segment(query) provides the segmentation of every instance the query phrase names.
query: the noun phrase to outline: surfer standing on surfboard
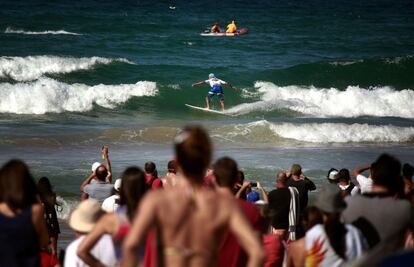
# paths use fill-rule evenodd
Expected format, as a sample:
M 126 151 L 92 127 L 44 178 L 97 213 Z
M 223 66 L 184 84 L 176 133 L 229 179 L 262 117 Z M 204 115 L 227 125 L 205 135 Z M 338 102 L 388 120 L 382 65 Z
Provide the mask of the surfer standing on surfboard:
M 209 84 L 211 88 L 207 95 L 205 99 L 206 101 L 206 108 L 210 110 L 210 104 L 211 98 L 215 96 L 216 94 L 220 101 L 221 107 L 224 112 L 224 94 L 223 90 L 222 85 L 227 86 L 233 89 L 236 89 L 233 85 L 217 78 L 216 79 L 215 75 L 212 73 L 209 74 L 209 79 L 204 81 L 202 81 L 192 84 L 192 87 L 199 86 L 205 84 Z

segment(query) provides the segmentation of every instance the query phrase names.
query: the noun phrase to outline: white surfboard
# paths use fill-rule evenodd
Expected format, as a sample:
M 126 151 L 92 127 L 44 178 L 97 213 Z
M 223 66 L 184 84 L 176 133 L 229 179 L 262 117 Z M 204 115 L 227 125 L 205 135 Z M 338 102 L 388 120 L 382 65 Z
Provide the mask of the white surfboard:
M 215 110 L 213 109 L 209 109 L 201 107 L 191 105 L 187 104 L 185 104 L 187 107 L 198 110 L 212 113 L 224 115 L 228 115 L 222 111 Z

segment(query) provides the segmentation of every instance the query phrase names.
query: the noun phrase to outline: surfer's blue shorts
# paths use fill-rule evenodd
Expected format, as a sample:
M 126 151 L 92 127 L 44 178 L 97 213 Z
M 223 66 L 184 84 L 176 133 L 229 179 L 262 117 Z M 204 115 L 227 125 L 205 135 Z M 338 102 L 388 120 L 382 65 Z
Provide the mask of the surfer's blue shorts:
M 210 99 L 216 95 L 220 100 L 224 100 L 224 94 L 221 92 L 217 92 L 209 91 L 207 97 Z
M 223 90 L 221 86 L 213 86 L 208 93 L 208 95 L 209 99 L 210 99 L 216 95 L 217 95 L 217 96 L 220 100 L 224 100 L 224 95 Z

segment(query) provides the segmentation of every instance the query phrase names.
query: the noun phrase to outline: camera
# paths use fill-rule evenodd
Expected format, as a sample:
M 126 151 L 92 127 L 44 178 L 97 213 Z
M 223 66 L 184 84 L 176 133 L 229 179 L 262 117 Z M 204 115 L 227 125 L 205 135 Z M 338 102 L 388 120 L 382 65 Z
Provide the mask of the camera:
M 257 182 L 252 182 L 250 183 L 251 187 L 257 187 Z

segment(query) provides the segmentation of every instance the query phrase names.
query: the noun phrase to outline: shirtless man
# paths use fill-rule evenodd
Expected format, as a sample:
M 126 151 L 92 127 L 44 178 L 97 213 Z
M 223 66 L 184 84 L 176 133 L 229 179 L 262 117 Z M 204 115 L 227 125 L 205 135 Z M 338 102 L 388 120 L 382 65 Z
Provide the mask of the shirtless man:
M 130 233 L 124 242 L 123 251 L 124 258 L 121 266 L 128 267 L 136 266 L 137 260 L 135 251 L 144 240 L 147 232 L 151 227 L 155 227 L 157 241 L 160 247 L 157 262 L 159 266 L 190 266 L 204 267 L 215 266 L 219 248 L 223 238 L 223 234 L 228 228 L 236 236 L 249 257 L 248 267 L 261 266 L 264 257 L 264 253 L 260 241 L 247 221 L 234 197 L 230 197 L 216 192 L 202 186 L 203 177 L 207 168 L 210 164 L 212 152 L 210 140 L 207 134 L 202 128 L 196 127 L 187 128 L 175 138 L 175 152 L 179 173 L 182 177 L 180 184 L 170 190 L 149 192 L 140 204 L 138 214 L 133 223 Z

